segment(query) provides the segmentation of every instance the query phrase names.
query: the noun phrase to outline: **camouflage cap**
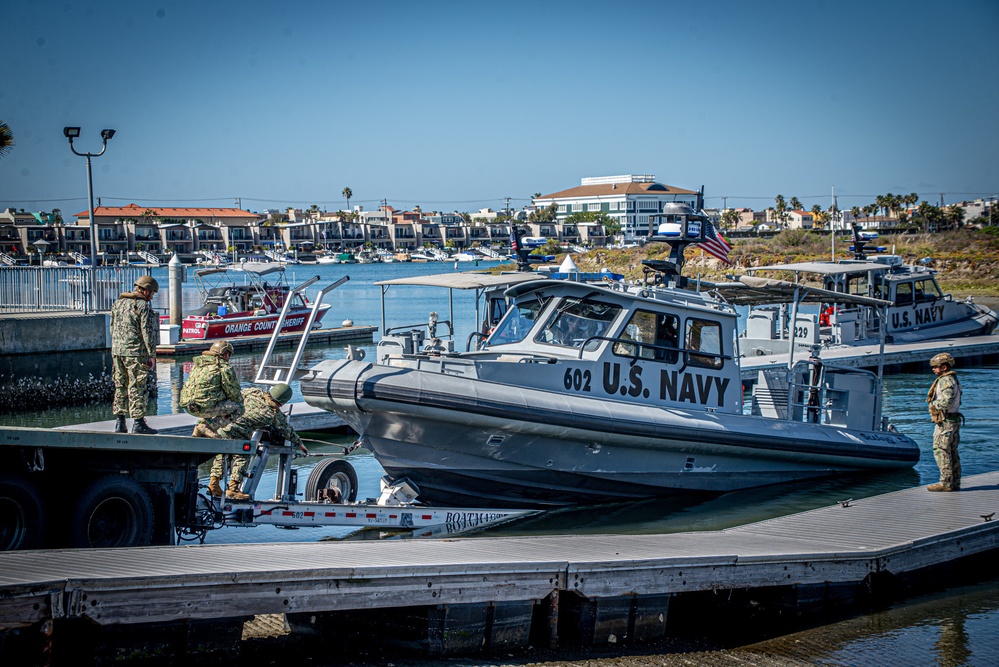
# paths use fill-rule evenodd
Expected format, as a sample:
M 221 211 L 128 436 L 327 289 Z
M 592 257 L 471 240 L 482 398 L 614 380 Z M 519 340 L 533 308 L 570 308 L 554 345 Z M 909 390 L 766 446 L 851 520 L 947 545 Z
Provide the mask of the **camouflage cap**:
M 159 289 L 158 283 L 152 276 L 144 275 L 136 279 L 134 286 L 149 290 L 157 293 Z
M 939 367 L 937 366 L 947 365 L 953 368 L 955 365 L 955 361 L 951 354 L 947 353 L 941 353 L 932 357 L 930 361 L 931 367 Z
M 217 356 L 221 356 L 226 353 L 231 355 L 233 352 L 233 346 L 227 341 L 220 341 L 222 340 L 214 342 L 208 351 L 212 355 Z
M 288 402 L 292 398 L 293 392 L 289 385 L 281 383 L 273 386 L 270 390 L 269 394 L 275 401 L 282 405 Z

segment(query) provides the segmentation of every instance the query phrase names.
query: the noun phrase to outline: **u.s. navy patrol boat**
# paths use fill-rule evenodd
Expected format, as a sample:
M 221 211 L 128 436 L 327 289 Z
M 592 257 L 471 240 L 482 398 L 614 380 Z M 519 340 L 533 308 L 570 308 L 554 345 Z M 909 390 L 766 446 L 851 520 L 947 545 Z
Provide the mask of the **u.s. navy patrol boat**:
M 673 242 L 669 261 L 647 262 L 646 279 L 636 286 L 610 279 L 599 282 L 543 279 L 515 283 L 504 292 L 510 305 L 492 332 L 470 336 L 463 352 L 438 336 L 436 313 L 426 328 L 385 329 L 373 362 L 350 348 L 345 360 L 327 360 L 298 375 L 306 403 L 341 414 L 393 479 L 406 477 L 418 487 L 421 500 L 432 504 L 538 508 L 701 492 L 721 492 L 855 471 L 910 467 L 920 458 L 916 442 L 895 430 L 882 414 L 880 376 L 869 371 L 837 367 L 813 357 L 762 370 L 749 401 L 742 396 L 736 308 L 709 293 L 689 290 L 682 272 L 684 246 L 704 240 L 703 215 L 689 210 L 682 216 L 683 232 Z M 843 295 L 843 303 L 880 307 L 885 303 L 867 296 Z
M 971 300 L 956 300 L 942 291 L 935 277 L 935 271 L 923 265 L 906 265 L 900 256 L 892 254 L 868 256 L 867 242 L 859 228 L 854 226 L 854 258 L 837 261 L 817 261 L 763 266 L 746 269 L 753 277 L 742 277 L 738 283 L 717 286 L 728 302 L 753 304 L 748 314 L 746 329 L 740 342 L 741 354 L 748 356 L 786 354 L 793 341 L 799 350 L 808 350 L 811 346 L 844 347 L 878 344 L 882 339 L 887 345 L 991 334 L 999 321 L 998 313 Z M 787 303 L 796 288 L 802 303 L 818 304 L 818 312 L 792 312 Z M 887 302 L 883 309 L 842 300 L 847 295 L 869 296 Z M 762 277 L 779 273 L 794 275 L 793 283 Z M 806 282 L 821 284 L 821 288 L 809 287 Z

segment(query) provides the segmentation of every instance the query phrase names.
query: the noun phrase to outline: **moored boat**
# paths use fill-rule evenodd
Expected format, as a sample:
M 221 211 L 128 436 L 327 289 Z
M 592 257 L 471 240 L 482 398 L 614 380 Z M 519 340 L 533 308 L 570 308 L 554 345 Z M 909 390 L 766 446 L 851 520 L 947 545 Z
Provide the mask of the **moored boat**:
M 284 280 L 284 267 L 280 264 L 257 268 L 249 266 L 249 261 L 235 274 L 227 266 L 199 270 L 194 273 L 202 304 L 197 310 L 183 314 L 180 337 L 187 340 L 220 339 L 272 334 L 287 300 L 291 299 L 281 330 L 282 334 L 303 331 L 307 327 L 312 306 L 303 295 L 289 287 Z M 321 303 L 314 324 L 318 323 L 331 306 Z M 169 323 L 169 316 L 163 316 L 160 323 Z M 244 281 L 240 284 L 233 279 L 236 274 Z
M 758 293 L 748 314 L 747 325 L 740 341 L 742 355 L 759 356 L 787 353 L 792 343 L 799 349 L 806 350 L 815 345 L 826 347 L 872 345 L 882 341 L 886 344 L 922 342 L 948 338 L 991 334 L 999 321 L 998 313 L 969 299 L 957 300 L 942 291 L 932 270 L 922 265 L 906 265 L 899 255 L 867 255 L 863 232 L 854 228 L 854 258 L 840 261 L 819 261 L 770 265 L 746 269 L 752 278 L 742 277 L 741 282 L 752 283 Z M 802 302 L 818 304 L 818 313 L 795 312 L 777 303 L 788 302 L 795 289 L 799 291 Z M 720 293 L 730 299 L 748 295 L 745 285 L 720 285 Z M 879 300 L 881 307 L 844 301 L 848 296 L 862 296 Z M 774 280 L 755 275 L 791 274 L 794 282 Z M 768 292 L 766 284 L 774 288 Z
M 548 507 L 693 493 L 710 493 L 803 480 L 840 473 L 910 467 L 920 458 L 917 444 L 890 425 L 882 413 L 879 376 L 868 371 L 838 367 L 814 357 L 763 370 L 750 399 L 744 400 L 736 338 L 738 314 L 732 305 L 705 292 L 689 290 L 681 273 L 684 246 L 698 241 L 699 231 L 682 234 L 674 243 L 670 262 L 649 262 L 647 280 L 637 286 L 614 280 L 522 279 L 505 290 L 506 312 L 491 333 L 473 334 L 459 352 L 433 313 L 424 329 L 410 326 L 385 330 L 372 362 L 352 350 L 344 360 L 323 361 L 301 377 L 301 391 L 309 404 L 336 412 L 356 430 L 391 478 L 408 478 L 418 487 L 421 500 L 435 504 L 504 507 Z M 700 229 L 701 215 L 689 213 L 690 230 Z

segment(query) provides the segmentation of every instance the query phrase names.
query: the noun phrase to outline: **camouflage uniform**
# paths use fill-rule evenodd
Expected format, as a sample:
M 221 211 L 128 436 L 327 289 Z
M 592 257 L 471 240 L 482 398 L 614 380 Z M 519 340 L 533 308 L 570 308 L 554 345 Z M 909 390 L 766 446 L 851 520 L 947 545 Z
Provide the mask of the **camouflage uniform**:
M 217 430 L 243 413 L 243 403 L 239 381 L 229 362 L 221 357 L 207 351 L 194 359 L 194 367 L 183 385 L 180 396 L 181 405 L 189 414 L 201 418 L 198 424 L 204 424 L 213 430 Z
M 120 295 L 111 308 L 112 376 L 115 387 L 112 412 L 117 416 L 128 415 L 134 419 L 145 418 L 148 396 L 148 382 L 154 373 L 148 365 L 148 360 L 155 357 L 158 319 L 149 302 L 131 291 Z
M 288 422 L 283 412 L 268 401 L 269 395 L 258 387 L 248 387 L 241 392 L 244 408 L 243 414 L 217 431 L 218 438 L 248 440 L 256 430 L 269 429 L 300 448 L 304 443 Z M 234 455 L 230 483 L 234 481 L 238 484 L 245 466 L 250 456 Z M 211 477 L 222 477 L 222 455 L 217 455 L 211 469 Z
M 934 456 L 940 470 L 940 484 L 944 489 L 953 490 L 960 489 L 961 467 L 958 451 L 959 444 L 961 389 L 959 381 L 954 370 L 939 375 L 931 387 L 927 397 L 928 408 L 935 425 L 933 441 Z

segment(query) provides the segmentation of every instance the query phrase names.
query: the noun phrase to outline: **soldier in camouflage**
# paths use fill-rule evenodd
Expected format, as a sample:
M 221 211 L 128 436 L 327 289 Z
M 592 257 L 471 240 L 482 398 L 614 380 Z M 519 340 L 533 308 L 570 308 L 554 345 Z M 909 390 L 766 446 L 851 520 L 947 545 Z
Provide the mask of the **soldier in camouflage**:
M 190 414 L 200 418 L 192 436 L 206 436 L 203 430 L 206 425 L 214 432 L 243 413 L 243 406 L 240 383 L 229 362 L 233 351 L 232 345 L 226 341 L 216 341 L 210 348 L 194 359 L 194 367 L 183 385 L 180 396 L 181 406 Z
M 112 377 L 115 387 L 113 403 L 113 411 L 116 418 L 115 433 L 127 433 L 126 414 L 134 419 L 132 433 L 153 434 L 157 432 L 146 424 L 147 386 L 155 365 L 156 337 L 158 326 L 158 318 L 149 303 L 158 290 L 158 282 L 149 275 L 137 278 L 132 292 L 122 293 L 112 306 L 110 327 L 112 347 Z
M 961 476 L 961 465 L 958 451 L 960 426 L 963 418 L 960 412 L 961 396 L 960 383 L 953 368 L 956 362 L 949 353 L 941 353 L 933 357 L 930 361 L 933 372 L 937 376 L 927 395 L 928 409 L 932 420 L 935 424 L 933 446 L 934 455 L 940 471 L 940 481 L 927 487 L 929 491 L 938 492 L 959 491 Z
M 277 436 L 290 441 L 304 453 L 309 453 L 302 440 L 290 425 L 285 415 L 280 409 L 292 396 L 292 389 L 286 384 L 277 384 L 267 393 L 256 387 L 247 388 L 242 391 L 244 410 L 240 416 L 217 431 L 206 429 L 207 433 L 212 437 L 232 439 L 249 439 L 256 430 L 268 429 Z M 249 456 L 235 455 L 225 498 L 233 500 L 249 500 L 249 495 L 239 491 L 245 465 L 249 460 Z M 223 466 L 222 455 L 218 455 L 213 463 L 210 475 L 213 481 L 221 479 Z M 221 497 L 221 489 L 215 490 L 210 487 L 210 492 L 217 497 Z

